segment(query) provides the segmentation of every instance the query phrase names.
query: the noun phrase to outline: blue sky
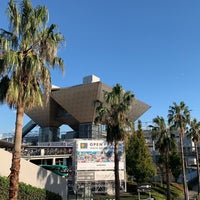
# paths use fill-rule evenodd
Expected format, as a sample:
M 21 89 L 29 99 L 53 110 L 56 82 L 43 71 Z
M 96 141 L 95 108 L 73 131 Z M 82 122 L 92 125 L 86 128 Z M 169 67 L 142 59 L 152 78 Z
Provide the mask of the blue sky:
M 200 0 L 194 0 L 190 1 L 182 0 L 170 0 L 166 1 L 158 0 L 62 0 L 31 0 L 36 5 L 46 5 L 49 10 L 50 24 L 54 23 L 58 25 L 60 31 L 66 39 L 66 46 L 59 50 L 59 56 L 63 58 L 65 63 L 65 72 L 64 76 L 58 69 L 52 72 L 52 84 L 62 87 L 66 87 L 81 84 L 84 76 L 93 74 L 99 77 L 101 81 L 111 86 L 120 83 L 124 89 L 134 92 L 136 98 L 152 106 L 140 119 L 144 122 L 151 122 L 153 118 L 158 115 L 166 118 L 168 113 L 168 109 L 174 102 L 179 103 L 183 100 L 191 111 L 191 116 L 200 120 Z M 13 131 L 15 123 L 15 112 L 8 109 L 9 107 L 0 105 L 1 120 L 0 127 L 0 133 L 9 132 Z M 8 0 L 0 0 L 0 27 L 7 29 L 8 23 L 5 13 Z M 30 120 L 25 116 L 24 123 Z

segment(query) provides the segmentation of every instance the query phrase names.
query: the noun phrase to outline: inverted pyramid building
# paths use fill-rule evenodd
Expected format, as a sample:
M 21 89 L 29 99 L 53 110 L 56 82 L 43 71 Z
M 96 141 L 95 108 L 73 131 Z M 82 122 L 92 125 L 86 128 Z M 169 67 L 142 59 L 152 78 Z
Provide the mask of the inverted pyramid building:
M 68 125 L 76 134 L 72 137 L 85 138 L 94 138 L 99 137 L 99 133 L 97 133 L 97 127 L 93 124 L 96 117 L 95 102 L 97 100 L 103 101 L 103 91 L 111 91 L 113 88 L 101 82 L 99 78 L 93 75 L 83 78 L 83 84 L 65 88 L 52 88 L 49 101 L 47 105 L 45 105 L 43 109 L 39 108 L 35 108 L 30 111 L 26 112 L 26 113 L 36 124 L 40 126 L 40 136 L 39 141 L 54 141 L 58 140 L 59 132 L 59 127 L 64 124 Z M 130 120 L 134 122 L 145 112 L 150 108 L 150 106 L 136 99 L 132 102 L 132 108 L 130 112 Z

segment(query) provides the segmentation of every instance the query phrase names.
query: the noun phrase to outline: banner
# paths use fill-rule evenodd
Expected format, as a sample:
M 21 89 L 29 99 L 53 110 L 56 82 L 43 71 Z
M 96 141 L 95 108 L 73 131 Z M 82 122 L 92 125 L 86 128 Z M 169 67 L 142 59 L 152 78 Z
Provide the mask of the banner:
M 77 140 L 77 170 L 114 170 L 114 149 L 113 145 L 108 145 L 106 141 L 104 140 Z M 118 151 L 119 157 L 119 169 L 124 169 L 124 147 L 122 142 L 120 142 L 119 145 L 119 153 Z

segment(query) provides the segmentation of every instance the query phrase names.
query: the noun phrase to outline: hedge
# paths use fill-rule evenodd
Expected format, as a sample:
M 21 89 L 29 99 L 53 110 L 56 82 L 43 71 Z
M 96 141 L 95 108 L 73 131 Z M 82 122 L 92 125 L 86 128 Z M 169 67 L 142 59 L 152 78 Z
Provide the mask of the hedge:
M 62 197 L 58 194 L 56 194 L 47 190 L 34 187 L 30 185 L 28 185 L 24 183 L 19 183 L 19 188 L 18 199 L 23 200 L 62 200 Z M 8 178 L 4 177 L 0 177 L 0 200 L 5 200 L 9 199 L 9 182 Z

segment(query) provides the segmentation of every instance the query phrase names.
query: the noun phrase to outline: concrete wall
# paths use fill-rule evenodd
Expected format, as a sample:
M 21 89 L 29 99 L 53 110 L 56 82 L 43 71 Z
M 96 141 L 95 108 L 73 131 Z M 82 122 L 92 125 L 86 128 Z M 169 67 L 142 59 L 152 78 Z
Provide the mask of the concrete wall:
M 39 188 L 44 188 L 48 190 L 53 192 L 58 193 L 63 197 L 63 200 L 67 200 L 67 180 L 53 173 L 42 168 L 23 159 L 21 159 L 20 177 L 19 178 L 20 182 L 23 182 Z M 10 173 L 12 154 L 2 149 L 0 149 L 0 176 L 4 176 L 7 177 Z

